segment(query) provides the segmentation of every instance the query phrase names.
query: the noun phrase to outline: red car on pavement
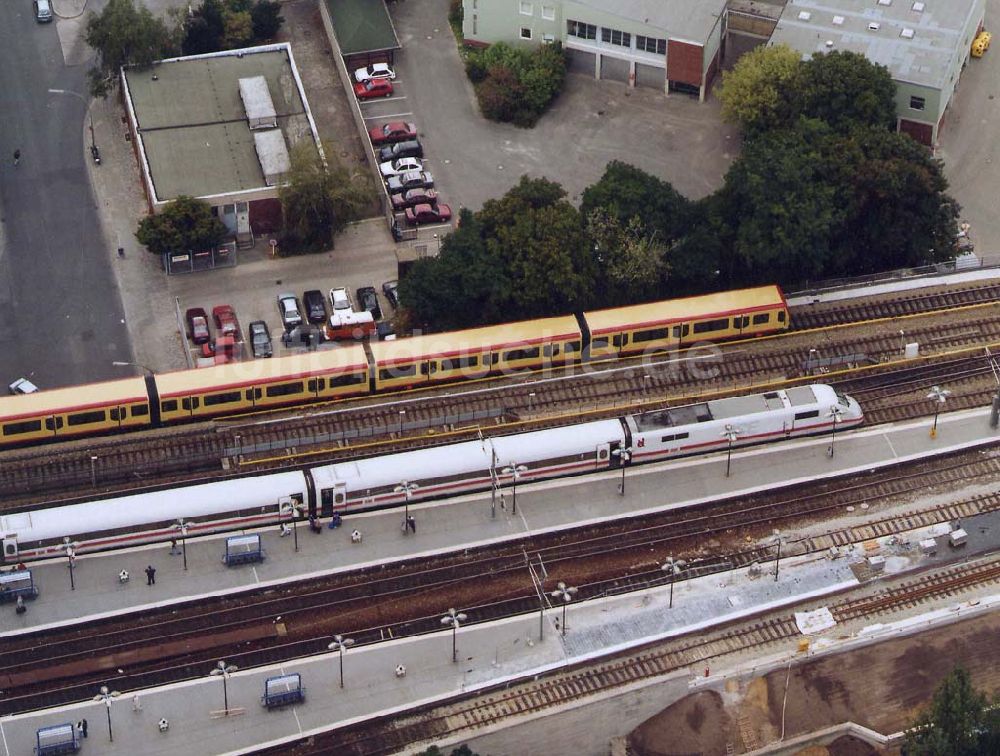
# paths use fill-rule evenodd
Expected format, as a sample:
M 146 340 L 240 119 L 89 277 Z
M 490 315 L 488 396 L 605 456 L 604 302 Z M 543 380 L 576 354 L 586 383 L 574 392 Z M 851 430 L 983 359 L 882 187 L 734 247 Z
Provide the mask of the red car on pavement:
M 417 138 L 417 130 L 415 124 L 406 122 L 398 122 L 390 122 L 374 127 L 369 130 L 369 134 L 371 141 L 374 146 L 378 146 Z
M 449 206 L 444 204 L 437 205 L 423 204 L 419 204 L 406 209 L 406 221 L 413 225 L 418 225 L 432 223 L 445 223 L 451 220 L 451 210 Z
M 239 325 L 233 307 L 227 304 L 214 307 L 212 312 L 214 321 L 220 335 L 230 335 L 234 336 L 240 333 Z
M 358 99 L 367 99 L 379 97 L 387 97 L 393 94 L 393 85 L 391 81 L 386 79 L 374 79 L 362 82 L 359 82 L 354 85 L 354 91 Z

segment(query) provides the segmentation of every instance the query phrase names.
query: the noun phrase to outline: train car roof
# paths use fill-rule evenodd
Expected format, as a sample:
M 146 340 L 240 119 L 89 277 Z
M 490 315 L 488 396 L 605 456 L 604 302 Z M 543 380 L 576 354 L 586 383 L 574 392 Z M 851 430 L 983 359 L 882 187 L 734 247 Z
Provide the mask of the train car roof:
M 804 406 L 813 407 L 827 402 L 836 403 L 836 394 L 830 386 L 823 384 L 815 384 L 790 388 L 783 391 L 777 391 L 725 398 L 649 412 L 634 417 L 636 425 L 640 431 L 689 425 L 715 420 L 724 420 L 760 413 L 785 409 L 782 396 L 787 397 L 791 409 Z
M 490 351 L 497 347 L 512 347 L 546 342 L 555 339 L 581 339 L 581 332 L 576 318 L 570 315 L 489 326 L 481 328 L 410 337 L 389 341 L 371 342 L 370 347 L 376 363 L 382 364 L 418 358 L 445 358 L 457 355 Z
M 26 416 L 34 416 L 48 412 L 65 411 L 73 412 L 82 411 L 98 406 L 104 406 L 111 402 L 131 403 L 148 401 L 145 379 L 141 377 L 132 377 L 110 381 L 86 384 L 72 387 L 43 390 L 29 394 L 0 397 L 0 421 L 7 421 Z
M 654 326 L 668 323 L 725 316 L 737 311 L 750 312 L 784 305 L 785 301 L 780 288 L 774 285 L 722 292 L 604 310 L 588 311 L 583 314 L 593 335 L 632 329 L 644 326 Z
M 305 493 L 304 473 L 296 471 L 260 475 L 168 489 L 0 516 L 0 534 L 16 535 L 21 543 L 67 536 L 130 529 L 138 526 L 181 519 L 186 520 L 279 504 L 280 498 L 294 494 Z
M 156 382 L 161 398 L 198 392 L 211 388 L 220 390 L 251 385 L 264 381 L 268 382 L 308 377 L 317 374 L 333 371 L 367 370 L 368 365 L 363 346 L 354 343 L 333 348 L 282 357 L 249 360 L 211 367 L 176 371 L 156 375 Z
M 498 436 L 490 439 L 496 454 L 498 467 L 504 467 L 513 463 L 526 465 L 542 459 L 551 459 L 593 451 L 601 444 L 605 444 L 615 440 L 624 441 L 624 432 L 620 420 L 601 420 L 582 424 L 555 428 L 507 436 Z

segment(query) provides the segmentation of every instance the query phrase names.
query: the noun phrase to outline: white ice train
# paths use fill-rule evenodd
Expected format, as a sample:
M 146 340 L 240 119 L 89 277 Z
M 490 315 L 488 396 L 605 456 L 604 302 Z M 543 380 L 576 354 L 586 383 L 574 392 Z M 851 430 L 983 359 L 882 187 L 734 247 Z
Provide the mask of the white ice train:
M 273 473 L 112 498 L 2 516 L 0 522 L 4 559 L 7 563 L 61 554 L 65 536 L 78 543 L 77 552 L 107 549 L 176 537 L 175 522 L 186 520 L 189 535 L 275 523 L 295 504 L 304 516 L 319 517 L 403 503 L 406 482 L 411 502 L 487 489 L 496 482 L 505 486 L 512 482 L 510 467 L 518 466 L 520 482 L 619 468 L 623 464 L 635 464 L 727 448 L 726 425 L 739 429 L 735 447 L 830 431 L 835 422 L 839 431 L 861 425 L 864 412 L 855 400 L 822 383 L 764 393 L 704 402 L 569 426 L 324 465 L 291 472 Z M 614 451 L 630 447 L 631 459 Z

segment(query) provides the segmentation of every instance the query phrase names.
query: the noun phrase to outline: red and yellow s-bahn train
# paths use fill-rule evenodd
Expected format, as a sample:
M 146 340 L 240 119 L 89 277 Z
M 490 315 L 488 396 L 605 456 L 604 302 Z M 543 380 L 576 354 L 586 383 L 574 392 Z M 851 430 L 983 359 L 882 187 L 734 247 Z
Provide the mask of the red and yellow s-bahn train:
M 778 333 L 789 328 L 787 303 L 779 287 L 774 285 L 665 301 L 389 341 L 344 344 L 330 350 L 117 380 L 0 398 L 0 448 L 169 425 L 277 407 L 348 398 L 538 368 L 555 367 L 685 347 L 697 343 Z

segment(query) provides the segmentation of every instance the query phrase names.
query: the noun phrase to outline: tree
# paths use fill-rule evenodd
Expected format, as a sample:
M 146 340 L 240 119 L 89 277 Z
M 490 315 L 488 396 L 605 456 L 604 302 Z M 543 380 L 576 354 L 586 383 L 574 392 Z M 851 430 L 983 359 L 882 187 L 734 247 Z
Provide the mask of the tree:
M 236 49 L 251 45 L 254 41 L 254 35 L 252 17 L 249 10 L 235 12 L 229 9 L 224 16 L 224 26 L 225 30 L 223 43 L 225 49 Z
M 719 96 L 722 106 L 722 115 L 724 120 L 740 127 L 745 137 L 751 137 L 788 122 L 791 114 L 786 91 L 797 75 L 801 62 L 801 54 L 786 44 L 774 46 L 760 46 L 741 58 L 731 71 L 724 72 Z
M 956 667 L 937 688 L 930 704 L 922 713 L 906 736 L 904 752 L 916 756 L 978 756 L 997 752 L 1000 747 L 1000 712 L 996 707 L 990 708 L 987 697 L 973 688 L 968 671 L 961 667 Z
M 593 243 L 597 256 L 597 263 L 602 274 L 597 278 L 604 283 L 605 294 L 602 298 L 602 304 L 628 304 L 655 299 L 660 292 L 663 282 L 669 268 L 666 259 L 666 251 L 655 232 L 649 232 L 637 215 L 624 222 L 604 208 L 597 208 L 586 216 L 588 234 Z
M 845 133 L 857 126 L 871 126 L 886 130 L 896 127 L 895 85 L 887 68 L 870 62 L 863 54 L 847 51 L 835 51 L 828 54 L 817 53 L 799 65 L 797 73 L 790 82 L 787 96 L 790 101 L 790 108 L 803 117 L 820 119 L 839 132 Z
M 226 34 L 225 8 L 221 0 L 203 0 L 202 5 L 195 10 L 185 25 L 185 35 L 182 47 L 185 55 L 194 55 L 214 52 L 224 49 L 224 42 Z
M 333 235 L 343 229 L 349 221 L 354 219 L 371 200 L 370 183 L 365 173 L 352 173 L 339 165 L 329 171 L 310 142 L 302 141 L 291 149 L 291 167 L 286 183 L 278 190 L 282 206 L 286 236 L 284 250 L 293 253 L 322 251 L 333 246 Z
M 270 40 L 276 37 L 284 20 L 281 14 L 281 4 L 275 0 L 260 0 L 253 5 L 251 12 L 254 39 L 259 42 Z
M 158 255 L 206 250 L 217 246 L 230 233 L 225 225 L 211 213 L 211 207 L 208 203 L 183 194 L 167 204 L 159 214 L 148 216 L 140 222 L 136 235 L 137 239 L 152 253 Z
M 86 22 L 85 41 L 97 53 L 97 64 L 88 71 L 91 94 L 96 97 L 106 97 L 115 88 L 121 67 L 133 65 L 140 66 L 149 64 L 171 53 L 171 37 L 165 23 L 154 15 L 144 6 L 136 7 L 133 0 L 111 0 L 99 14 L 90 13 Z

